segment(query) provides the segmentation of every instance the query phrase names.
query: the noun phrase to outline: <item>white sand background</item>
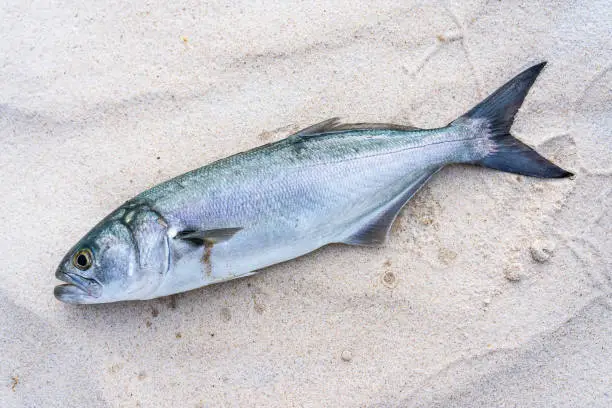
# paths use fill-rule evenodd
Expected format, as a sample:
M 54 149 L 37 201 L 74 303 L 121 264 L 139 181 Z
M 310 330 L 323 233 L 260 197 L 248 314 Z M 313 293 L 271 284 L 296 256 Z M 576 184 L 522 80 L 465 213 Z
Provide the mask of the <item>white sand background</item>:
M 402 2 L 251 2 L 212 3 L 152 1 L 38 2 L 8 0 L 0 5 L 0 225 L 0 406 L 5 407 L 197 407 L 245 406 L 298 407 L 527 406 L 612 407 L 612 136 L 612 7 L 609 1 L 477 1 L 432 3 Z M 67 250 L 102 217 L 135 194 L 171 177 L 218 159 L 284 137 L 296 129 L 338 115 L 352 121 L 383 121 L 431 127 L 447 124 L 532 62 L 548 61 L 512 127 L 515 134 L 576 175 L 575 179 L 539 180 L 467 166 L 452 166 L 439 173 L 403 211 L 385 248 L 328 247 L 247 278 L 153 301 L 77 307 L 59 303 L 52 295 L 55 267 Z

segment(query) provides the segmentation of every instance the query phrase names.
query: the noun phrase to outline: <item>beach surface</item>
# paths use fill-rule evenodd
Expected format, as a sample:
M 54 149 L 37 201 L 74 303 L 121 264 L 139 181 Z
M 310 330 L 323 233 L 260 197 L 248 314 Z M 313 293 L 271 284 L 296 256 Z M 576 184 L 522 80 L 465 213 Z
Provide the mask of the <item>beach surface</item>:
M 225 2 L 163 1 L 32 2 L 8 0 L 0 8 L 0 222 L 0 399 L 2 407 L 603 407 L 612 407 L 612 7 L 609 1 L 545 1 L 353 2 L 247 1 Z M 333 245 L 245 278 L 157 300 L 90 306 L 69 306 L 54 299 L 55 269 L 67 250 L 100 219 L 129 198 L 158 183 L 221 158 L 280 139 L 301 128 L 337 115 L 350 122 L 388 122 L 434 128 L 451 122 L 526 67 L 544 60 L 549 62 L 524 102 L 511 131 L 576 177 L 559 180 L 534 179 L 472 166 L 447 166 L 401 212 L 385 247 L 369 248 Z

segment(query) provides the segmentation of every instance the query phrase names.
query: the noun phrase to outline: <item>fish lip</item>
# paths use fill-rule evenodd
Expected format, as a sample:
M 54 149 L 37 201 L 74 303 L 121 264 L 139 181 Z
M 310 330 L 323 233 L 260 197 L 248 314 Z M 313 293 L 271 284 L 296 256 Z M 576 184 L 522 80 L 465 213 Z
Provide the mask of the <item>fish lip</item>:
M 96 280 L 83 277 L 75 274 L 58 271 L 56 273 L 56 278 L 67 283 L 65 284 L 56 286 L 54 289 L 54 294 L 57 299 L 69 303 L 80 303 L 75 299 L 76 297 L 87 298 L 99 298 L 102 294 L 102 285 L 98 282 Z

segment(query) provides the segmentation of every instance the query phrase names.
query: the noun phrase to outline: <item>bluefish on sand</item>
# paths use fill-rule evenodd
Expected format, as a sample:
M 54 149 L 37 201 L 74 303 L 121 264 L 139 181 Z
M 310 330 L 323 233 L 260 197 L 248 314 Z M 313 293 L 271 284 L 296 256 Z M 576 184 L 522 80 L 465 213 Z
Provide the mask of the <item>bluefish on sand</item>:
M 509 133 L 512 122 L 528 91 L 545 64 L 541 63 L 524 71 L 464 115 L 442 128 L 423 129 L 387 124 L 340 124 L 337 117 L 311 126 L 283 140 L 223 159 L 153 187 L 125 203 L 101 221 L 70 250 L 58 267 L 55 277 L 67 283 L 55 287 L 54 294 L 59 300 L 70 303 L 101 303 L 155 298 L 253 274 L 259 269 L 303 255 L 329 243 L 343 243 L 351 245 L 380 245 L 384 243 L 397 213 L 428 179 L 448 163 L 470 163 L 517 174 L 546 178 L 560 178 L 572 175 L 548 161 Z

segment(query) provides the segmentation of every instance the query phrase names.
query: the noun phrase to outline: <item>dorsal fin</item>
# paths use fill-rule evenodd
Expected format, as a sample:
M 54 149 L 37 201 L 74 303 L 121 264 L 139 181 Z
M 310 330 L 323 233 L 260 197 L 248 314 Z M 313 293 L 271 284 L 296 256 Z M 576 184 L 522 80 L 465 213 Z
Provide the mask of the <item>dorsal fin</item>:
M 403 131 L 422 130 L 419 128 L 411 126 L 382 123 L 340 123 L 340 117 L 335 117 L 318 123 L 301 130 L 290 136 L 291 139 L 298 139 L 303 137 L 307 137 L 319 135 L 325 133 L 337 131 L 360 130 L 376 129 L 385 130 L 399 130 Z
M 331 131 L 336 124 L 340 121 L 340 117 L 334 117 L 315 124 L 301 130 L 290 136 L 291 137 L 299 137 L 310 136 L 327 132 Z
M 365 130 L 370 129 L 393 130 L 411 131 L 416 130 L 423 130 L 417 127 L 405 125 L 401 125 L 386 123 L 349 123 L 347 124 L 339 124 L 333 127 L 333 131 L 352 130 Z

